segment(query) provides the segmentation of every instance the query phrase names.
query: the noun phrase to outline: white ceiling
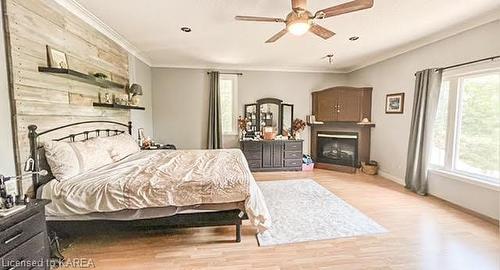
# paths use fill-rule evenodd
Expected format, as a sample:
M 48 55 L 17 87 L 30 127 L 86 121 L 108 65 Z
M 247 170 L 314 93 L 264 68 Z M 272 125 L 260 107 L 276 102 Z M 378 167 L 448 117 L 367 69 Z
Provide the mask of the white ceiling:
M 290 11 L 290 0 L 284 0 L 134 0 L 73 0 L 94 15 L 133 45 L 152 66 L 234 69 L 347 72 L 388 58 L 468 29 L 500 18 L 500 0 L 376 0 L 373 8 L 319 21 L 320 24 L 336 32 L 335 36 L 326 41 L 309 33 L 299 37 L 288 34 L 274 44 L 265 44 L 264 41 L 283 28 L 285 24 L 273 23 L 242 22 L 233 20 L 235 15 L 246 15 L 280 17 L 284 18 Z M 309 0 L 309 10 L 313 11 L 345 2 L 347 0 Z M 335 56 L 333 65 L 320 58 L 332 52 Z M 179 30 L 184 25 L 192 28 L 192 33 L 185 33 Z M 360 36 L 359 40 L 355 42 L 347 40 L 351 36 Z

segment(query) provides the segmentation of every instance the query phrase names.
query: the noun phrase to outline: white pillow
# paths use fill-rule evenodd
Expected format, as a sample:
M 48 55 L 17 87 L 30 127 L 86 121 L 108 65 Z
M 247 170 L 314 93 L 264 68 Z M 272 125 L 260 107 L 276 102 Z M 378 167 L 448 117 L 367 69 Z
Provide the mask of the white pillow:
M 64 180 L 77 175 L 80 173 L 80 167 L 78 159 L 76 154 L 74 150 L 69 143 L 65 142 L 57 142 L 51 141 L 49 142 L 45 142 L 43 145 L 45 151 L 45 155 L 47 162 L 49 165 L 53 176 L 58 180 Z
M 103 166 L 109 164 L 113 162 L 113 160 L 106 149 L 99 140 L 94 138 L 89 140 L 78 142 L 73 142 L 69 144 L 75 151 L 77 155 L 80 165 L 80 174 Z
M 105 147 L 96 139 L 90 139 L 90 140 L 79 142 L 55 142 L 53 141 L 44 143 L 45 155 L 48 163 L 55 178 L 61 181 L 75 176 L 108 164 L 112 163 L 113 161 Z
M 139 152 L 140 148 L 137 142 L 133 138 L 133 137 L 125 133 L 117 135 L 108 137 L 99 137 L 98 139 L 100 144 L 104 144 L 106 149 L 108 150 L 111 157 L 114 161 L 120 160 L 132 154 Z

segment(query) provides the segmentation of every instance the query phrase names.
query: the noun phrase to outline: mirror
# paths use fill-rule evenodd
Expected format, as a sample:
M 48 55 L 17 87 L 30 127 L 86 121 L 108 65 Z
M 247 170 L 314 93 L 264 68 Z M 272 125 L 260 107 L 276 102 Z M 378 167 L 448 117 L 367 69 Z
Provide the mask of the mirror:
M 270 103 L 262 103 L 264 104 L 260 104 L 260 123 L 261 133 L 265 127 L 272 127 L 273 130 L 279 134 L 280 128 L 279 130 L 280 112 L 280 107 L 278 104 Z
M 287 135 L 291 136 L 292 132 L 293 114 L 293 105 L 289 104 L 282 104 L 282 115 L 281 134 L 283 135 Z
M 245 107 L 245 118 L 247 118 L 249 122 L 247 125 L 246 131 L 249 132 L 253 132 L 257 131 L 257 104 L 253 103 L 255 104 L 246 104 Z
M 276 135 L 290 135 L 293 121 L 293 112 L 294 108 L 292 104 L 284 104 L 282 100 L 275 98 L 266 98 L 255 101 L 257 103 L 246 104 L 244 108 L 244 114 L 250 123 L 247 126 L 247 131 L 253 131 L 257 135 L 264 134 L 264 129 L 268 135 L 269 132 L 273 133 L 273 137 Z

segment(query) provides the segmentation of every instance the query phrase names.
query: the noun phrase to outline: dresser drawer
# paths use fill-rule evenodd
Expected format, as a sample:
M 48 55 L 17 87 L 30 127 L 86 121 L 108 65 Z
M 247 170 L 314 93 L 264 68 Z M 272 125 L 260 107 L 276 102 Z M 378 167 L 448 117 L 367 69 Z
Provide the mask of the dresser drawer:
M 249 168 L 261 168 L 262 165 L 260 164 L 262 163 L 261 160 L 248 160 L 247 163 L 248 161 Z
M 249 141 L 251 142 L 243 142 L 243 151 L 262 151 L 262 144 L 259 142 L 255 142 Z
M 16 248 L 10 252 L 0 258 L 0 269 L 14 269 L 18 270 L 25 269 L 46 269 L 45 265 L 40 265 L 39 266 L 40 262 L 46 263 L 48 262 L 44 261 L 48 256 L 48 250 L 46 246 L 47 238 L 46 232 L 41 232 Z M 18 267 L 15 267 L 17 263 Z
M 302 157 L 302 152 L 285 151 L 284 156 L 285 159 L 301 159 Z
M 4 230 L 0 232 L 0 255 L 6 253 L 20 244 L 24 242 L 32 237 L 37 234 L 45 230 L 45 223 L 43 213 L 39 212 L 14 225 L 11 226 Z
M 286 142 L 284 147 L 285 151 L 302 151 L 302 142 Z
M 262 159 L 262 152 L 254 151 L 245 151 L 244 154 L 248 161 L 249 160 L 255 160 L 260 159 L 258 160 Z
M 302 160 L 300 159 L 288 159 L 290 160 L 285 160 L 284 162 L 284 166 L 287 167 L 297 167 L 302 166 Z

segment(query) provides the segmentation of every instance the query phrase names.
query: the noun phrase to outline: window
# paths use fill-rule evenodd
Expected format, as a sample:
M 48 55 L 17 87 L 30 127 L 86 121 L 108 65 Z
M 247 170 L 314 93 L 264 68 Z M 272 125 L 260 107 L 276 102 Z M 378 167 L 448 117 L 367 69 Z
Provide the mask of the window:
M 460 73 L 456 71 L 454 73 L 444 74 L 434 126 L 430 161 L 433 166 L 456 173 L 468 176 L 472 178 L 500 185 L 500 67 L 496 67 L 478 70 L 465 70 Z
M 223 135 L 238 135 L 237 126 L 237 94 L 238 86 L 237 75 L 231 75 L 221 74 L 219 78 L 220 93 L 221 117 L 222 129 Z

